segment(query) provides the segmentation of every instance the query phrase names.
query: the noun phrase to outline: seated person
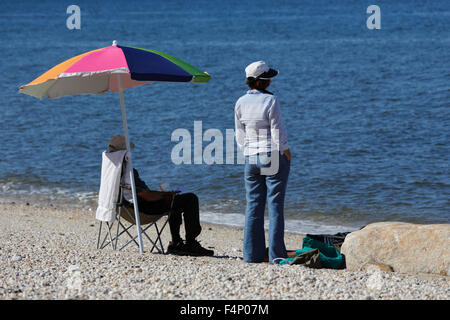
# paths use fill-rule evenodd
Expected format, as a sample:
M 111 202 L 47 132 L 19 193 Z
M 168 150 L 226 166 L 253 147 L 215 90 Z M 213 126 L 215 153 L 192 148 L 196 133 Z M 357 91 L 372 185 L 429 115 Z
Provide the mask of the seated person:
M 170 207 L 172 197 L 175 197 L 173 203 L 172 212 L 169 219 L 169 224 L 172 240 L 168 246 L 168 253 L 184 255 L 205 256 L 210 256 L 214 255 L 214 251 L 203 248 L 197 240 L 196 242 L 196 238 L 201 232 L 201 227 L 199 217 L 199 205 L 198 198 L 194 193 L 177 194 L 177 192 L 167 192 L 150 190 L 143 180 L 140 179 L 138 171 L 133 169 L 138 202 L 139 211 L 145 214 L 161 214 L 167 212 Z M 113 152 L 126 149 L 125 137 L 121 135 L 117 135 L 110 139 L 108 147 L 108 152 Z M 186 241 L 184 242 L 180 236 L 180 228 L 182 221 L 182 215 L 184 218 Z M 128 192 L 124 192 L 124 197 L 128 205 L 132 206 L 132 195 L 131 190 Z M 129 175 L 124 175 L 124 184 L 131 185 Z M 130 143 L 131 147 L 134 148 L 134 144 Z

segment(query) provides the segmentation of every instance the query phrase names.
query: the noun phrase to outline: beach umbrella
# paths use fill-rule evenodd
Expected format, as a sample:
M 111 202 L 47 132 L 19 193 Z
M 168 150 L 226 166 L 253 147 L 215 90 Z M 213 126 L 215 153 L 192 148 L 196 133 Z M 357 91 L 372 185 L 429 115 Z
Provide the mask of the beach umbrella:
M 206 83 L 211 79 L 210 75 L 173 56 L 154 50 L 119 45 L 114 40 L 112 46 L 105 47 L 84 53 L 67 60 L 55 66 L 28 84 L 20 87 L 19 92 L 42 99 L 46 97 L 50 99 L 81 94 L 104 94 L 110 91 L 119 93 L 126 147 L 129 153 L 130 176 L 133 198 L 140 252 L 143 253 L 143 246 L 135 183 L 134 179 L 126 114 L 125 109 L 123 91 L 127 89 L 157 81 L 176 82 L 189 82 Z

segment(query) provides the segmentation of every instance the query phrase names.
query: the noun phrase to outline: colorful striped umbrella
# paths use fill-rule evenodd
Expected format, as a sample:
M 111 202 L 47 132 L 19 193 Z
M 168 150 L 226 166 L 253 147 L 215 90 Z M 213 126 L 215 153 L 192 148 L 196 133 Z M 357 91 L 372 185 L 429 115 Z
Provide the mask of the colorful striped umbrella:
M 112 46 L 107 47 L 87 52 L 65 61 L 52 68 L 28 84 L 21 87 L 19 92 L 43 99 L 46 95 L 49 99 L 80 94 L 103 94 L 108 91 L 115 92 L 119 91 L 118 75 L 121 75 L 122 90 L 156 81 L 183 82 L 208 82 L 211 78 L 209 74 L 205 73 L 183 61 L 167 54 L 158 51 L 125 46 L 120 46 L 114 41 Z
M 28 84 L 20 87 L 19 92 L 42 99 L 46 96 L 50 99 L 81 94 L 104 94 L 108 92 L 119 92 L 122 112 L 123 124 L 129 158 L 130 176 L 140 252 L 143 253 L 142 230 L 140 225 L 139 214 L 132 162 L 123 94 L 123 90 L 157 81 L 178 82 L 192 82 L 207 83 L 211 78 L 209 74 L 200 70 L 177 58 L 158 51 L 126 46 L 119 46 L 115 40 L 111 46 L 91 51 L 74 57 L 55 66 Z

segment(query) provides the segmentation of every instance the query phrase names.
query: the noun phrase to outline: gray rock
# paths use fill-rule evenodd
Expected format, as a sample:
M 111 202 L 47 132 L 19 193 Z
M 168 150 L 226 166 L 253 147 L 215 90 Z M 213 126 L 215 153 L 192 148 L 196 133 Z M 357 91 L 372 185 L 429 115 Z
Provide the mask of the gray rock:
M 377 265 L 381 265 L 396 272 L 407 273 L 427 273 L 443 275 L 450 275 L 450 224 L 441 224 L 423 225 L 398 222 L 381 222 L 368 225 L 361 230 L 353 232 L 347 235 L 341 249 L 346 259 L 346 266 L 348 270 L 364 270 L 369 264 Z

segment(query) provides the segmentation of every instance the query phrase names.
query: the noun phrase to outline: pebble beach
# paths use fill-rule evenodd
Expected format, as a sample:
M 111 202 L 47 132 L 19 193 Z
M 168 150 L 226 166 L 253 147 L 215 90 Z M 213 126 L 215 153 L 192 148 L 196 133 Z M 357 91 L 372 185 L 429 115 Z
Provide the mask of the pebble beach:
M 45 300 L 79 299 L 84 300 L 175 300 L 179 299 L 198 300 L 344 300 L 448 300 L 450 296 L 450 278 L 445 276 L 422 274 L 404 274 L 384 271 L 374 268 L 353 272 L 345 270 L 311 269 L 301 265 L 270 265 L 266 263 L 248 264 L 242 261 L 242 242 L 243 230 L 239 228 L 202 223 L 203 230 L 198 239 L 202 245 L 215 251 L 215 257 L 199 257 L 179 256 L 149 252 L 149 243 L 144 240 L 145 252 L 141 254 L 136 246 L 131 245 L 120 251 L 115 251 L 110 247 L 99 250 L 96 245 L 99 224 L 95 219 L 95 211 L 52 205 L 46 206 L 29 203 L 0 203 L 0 299 Z M 286 234 L 286 245 L 289 250 L 300 249 L 302 234 Z M 167 246 L 170 231 L 166 228 L 162 241 Z

